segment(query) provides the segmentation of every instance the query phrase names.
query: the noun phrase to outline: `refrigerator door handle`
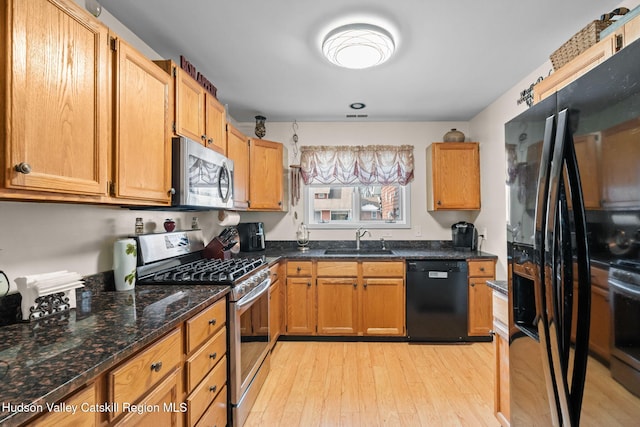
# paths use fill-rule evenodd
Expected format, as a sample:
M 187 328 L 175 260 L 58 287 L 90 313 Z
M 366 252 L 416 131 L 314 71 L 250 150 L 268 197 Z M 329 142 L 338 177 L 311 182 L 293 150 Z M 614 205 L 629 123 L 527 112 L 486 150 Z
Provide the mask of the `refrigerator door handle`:
M 554 138 L 556 131 L 556 118 L 553 114 L 546 119 L 541 159 L 539 170 L 534 221 L 535 228 L 534 241 L 534 263 L 536 267 L 534 287 L 535 291 L 536 313 L 535 321 L 540 343 L 542 368 L 544 372 L 546 388 L 552 421 L 554 425 L 560 425 L 560 415 L 558 407 L 557 394 L 553 365 L 550 356 L 550 345 L 547 313 L 546 306 L 547 295 L 545 291 L 545 283 L 549 280 L 546 276 L 545 261 L 546 244 L 547 217 L 552 160 L 552 155 L 554 147 Z
M 556 389 L 556 400 L 560 417 L 564 426 L 578 425 L 580 415 L 588 354 L 588 340 L 590 293 L 590 283 L 588 250 L 586 236 L 586 224 L 583 200 L 576 155 L 569 127 L 569 112 L 565 109 L 558 114 L 558 123 L 552 159 L 546 219 L 546 231 L 544 239 L 545 254 L 545 309 L 547 322 L 544 328 L 548 335 L 548 357 Z M 573 262 L 570 227 L 571 219 L 575 228 L 578 283 L 578 290 L 576 346 L 573 367 L 569 370 L 569 355 L 572 308 L 574 298 L 573 289 Z M 565 173 L 571 196 L 572 218 L 570 216 L 566 198 Z M 569 380 L 570 371 L 572 376 L 570 389 Z

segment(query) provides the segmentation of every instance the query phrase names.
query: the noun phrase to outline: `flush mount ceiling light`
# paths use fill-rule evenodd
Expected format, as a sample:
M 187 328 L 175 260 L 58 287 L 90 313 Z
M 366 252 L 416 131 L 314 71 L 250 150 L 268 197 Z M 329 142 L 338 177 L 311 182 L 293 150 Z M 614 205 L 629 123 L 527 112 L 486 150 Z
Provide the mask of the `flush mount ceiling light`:
M 328 60 L 338 66 L 353 69 L 362 69 L 372 67 L 383 63 L 388 60 L 394 51 L 395 47 L 393 38 L 389 32 L 382 28 L 371 24 L 349 24 L 336 28 L 328 33 L 322 44 L 322 52 Z
M 349 105 L 351 109 L 359 110 L 365 108 L 366 105 L 363 103 L 359 102 L 355 102 Z

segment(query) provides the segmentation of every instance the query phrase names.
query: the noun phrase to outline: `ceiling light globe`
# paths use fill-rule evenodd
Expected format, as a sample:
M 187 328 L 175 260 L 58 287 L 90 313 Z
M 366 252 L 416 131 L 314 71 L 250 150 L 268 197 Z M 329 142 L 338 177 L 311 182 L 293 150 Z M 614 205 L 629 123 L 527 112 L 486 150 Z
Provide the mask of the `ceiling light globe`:
M 333 29 L 325 38 L 322 45 L 323 53 L 328 60 L 334 64 L 343 67 L 353 69 L 363 69 L 382 64 L 390 58 L 396 48 L 393 39 L 389 32 L 380 27 L 368 24 L 350 24 Z

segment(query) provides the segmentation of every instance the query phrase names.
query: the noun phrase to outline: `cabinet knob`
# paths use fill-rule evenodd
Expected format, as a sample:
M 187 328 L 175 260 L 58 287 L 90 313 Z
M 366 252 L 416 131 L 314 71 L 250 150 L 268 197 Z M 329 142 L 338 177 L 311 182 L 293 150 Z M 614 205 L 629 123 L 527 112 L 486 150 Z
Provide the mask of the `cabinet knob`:
M 210 386 L 209 388 L 210 392 L 216 392 L 217 388 L 217 387 L 215 384 L 214 386 Z
M 207 137 L 204 133 L 202 136 L 201 134 L 201 139 L 204 141 L 206 141 Z
M 475 283 L 471 283 L 470 285 L 471 287 L 475 287 Z
M 297 273 L 300 273 L 301 269 L 301 268 L 299 265 L 296 269 Z
M 365 289 L 366 288 L 367 288 L 368 285 L 366 281 L 365 281 L 363 285 Z
M 485 268 L 484 267 L 480 267 L 480 271 L 484 272 L 485 270 Z
M 437 205 L 441 205 L 442 204 L 440 200 L 438 200 L 437 203 Z
M 496 335 L 496 332 L 494 330 L 490 330 L 489 329 L 488 334 L 492 336 Z
M 26 162 L 22 162 L 14 166 L 15 171 L 25 174 L 29 174 L 32 170 L 31 166 L 27 163 Z
M 151 370 L 153 370 L 155 372 L 159 372 L 161 370 L 162 366 L 162 361 L 154 363 L 151 366 Z
M 210 359 L 216 359 L 217 357 L 217 352 L 215 352 L 209 355 Z
M 307 283 L 308 288 L 309 287 L 311 287 L 311 283 L 309 280 Z
M 211 145 L 212 143 L 213 145 L 213 138 L 208 138 L 207 140 L 207 144 Z
M 168 194 L 172 195 L 176 194 L 176 192 L 175 188 L 171 187 L 173 188 L 171 188 L 168 190 Z
M 357 288 L 357 283 L 354 282 L 353 285 L 354 288 Z
M 217 321 L 216 319 L 212 319 L 208 321 L 209 325 L 214 325 L 218 322 Z

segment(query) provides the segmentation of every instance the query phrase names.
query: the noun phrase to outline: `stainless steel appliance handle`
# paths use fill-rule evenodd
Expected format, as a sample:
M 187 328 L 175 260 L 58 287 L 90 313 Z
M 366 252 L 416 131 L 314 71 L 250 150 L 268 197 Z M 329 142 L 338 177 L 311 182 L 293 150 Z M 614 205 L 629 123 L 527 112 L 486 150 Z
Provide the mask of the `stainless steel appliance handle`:
M 271 283 L 271 278 L 267 278 L 256 287 L 247 294 L 240 299 L 236 304 L 237 309 L 240 309 L 250 304 L 254 301 L 262 296 L 266 292 L 267 292 L 269 287 Z
M 610 288 L 613 287 L 629 296 L 640 297 L 640 288 L 636 286 L 629 285 L 625 283 L 615 279 L 609 278 L 608 281 Z
M 220 168 L 217 181 L 219 195 L 223 202 L 227 202 L 230 198 L 232 193 L 232 181 L 231 174 L 225 161 Z M 227 187 L 223 188 L 223 183 L 227 183 Z

